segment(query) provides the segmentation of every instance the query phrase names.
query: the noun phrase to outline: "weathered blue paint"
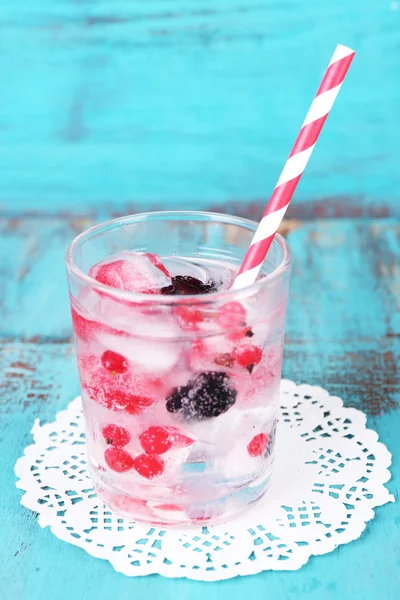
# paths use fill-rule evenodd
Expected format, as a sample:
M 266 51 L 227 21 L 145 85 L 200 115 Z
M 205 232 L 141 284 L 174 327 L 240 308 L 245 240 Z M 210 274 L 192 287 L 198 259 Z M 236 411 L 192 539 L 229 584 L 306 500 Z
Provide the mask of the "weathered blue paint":
M 88 224 L 88 219 L 74 222 L 51 218 L 22 218 L 3 221 L 1 240 L 3 273 L 0 273 L 6 329 L 0 348 L 0 367 L 4 375 L 0 387 L 0 440 L 2 451 L 0 470 L 2 521 L 0 551 L 3 567 L 0 571 L 0 597 L 32 600 L 76 598 L 107 600 L 111 597 L 160 598 L 171 600 L 179 596 L 190 600 L 206 596 L 213 600 L 248 597 L 319 600 L 323 598 L 372 600 L 397 598 L 400 558 L 398 544 L 400 517 L 397 504 L 380 508 L 361 539 L 326 556 L 313 558 L 300 572 L 267 573 L 215 584 L 206 584 L 155 577 L 130 579 L 114 572 L 111 566 L 55 538 L 48 529 L 40 529 L 33 514 L 19 505 L 21 492 L 14 487 L 13 464 L 31 439 L 29 432 L 35 417 L 48 422 L 79 391 L 72 348 L 62 259 L 63 248 L 73 234 Z M 338 220 L 334 221 L 288 222 L 285 227 L 294 253 L 294 265 L 285 354 L 284 375 L 297 381 L 321 384 L 344 398 L 346 404 L 362 408 L 369 416 L 369 423 L 395 455 L 389 489 L 398 499 L 399 481 L 400 378 L 398 372 L 400 325 L 395 310 L 398 294 L 399 226 L 394 220 Z
M 236 0 L 164 0 L 127 2 L 102 0 L 95 3 L 45 0 L 37 4 L 24 0 L 17 3 L 5 2 L 0 8 L 1 53 L 0 66 L 3 82 L 0 105 L 0 208 L 4 211 L 30 210 L 50 213 L 71 212 L 83 214 L 98 209 L 124 212 L 162 206 L 202 208 L 212 205 L 224 206 L 234 200 L 241 204 L 264 199 L 271 192 L 326 65 L 337 41 L 354 47 L 358 54 L 296 196 L 296 206 L 317 214 L 342 200 L 341 210 L 363 214 L 379 211 L 383 215 L 398 214 L 400 181 L 397 156 L 400 130 L 399 101 L 398 33 L 400 25 L 398 4 L 389 0 L 353 1 L 307 0 L 257 0 L 252 3 Z
M 399 512 L 396 503 L 380 509 L 360 540 L 313 560 L 297 573 L 269 573 L 212 584 L 158 578 L 127 579 L 107 565 L 56 539 L 48 529 L 40 530 L 34 515 L 19 505 L 21 492 L 14 487 L 13 465 L 31 438 L 29 432 L 35 417 L 49 421 L 78 392 L 78 385 L 70 338 L 71 334 L 63 260 L 64 249 L 72 237 L 93 222 L 114 214 L 159 208 L 202 208 L 258 217 L 278 175 L 336 42 L 355 47 L 357 56 L 288 214 L 293 219 L 282 224 L 295 254 L 284 369 L 287 378 L 323 385 L 368 414 L 369 423 L 395 455 L 389 489 L 398 499 L 400 474 L 399 275 L 399 189 L 398 149 L 400 134 L 398 40 L 400 5 L 392 1 L 257 0 L 253 3 L 236 0 L 77 1 L 21 0 L 0 5 L 0 71 L 3 84 L 0 94 L 0 215 L 0 373 L 0 509 L 0 599 L 35 600 L 134 598 L 237 600 L 243 596 L 295 600 L 397 599 L 400 585 Z

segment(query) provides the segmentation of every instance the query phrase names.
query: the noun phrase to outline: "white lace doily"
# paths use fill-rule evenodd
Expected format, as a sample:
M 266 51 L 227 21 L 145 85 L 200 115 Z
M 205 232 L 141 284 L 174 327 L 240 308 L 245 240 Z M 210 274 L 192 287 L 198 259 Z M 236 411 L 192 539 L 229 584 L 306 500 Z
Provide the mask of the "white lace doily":
M 38 520 L 41 527 L 49 526 L 56 537 L 80 547 L 93 556 L 108 560 L 116 570 L 130 576 L 157 573 L 169 577 L 187 577 L 192 579 L 213 581 L 270 570 L 296 570 L 306 563 L 310 556 L 328 553 L 340 545 L 358 538 L 374 514 L 373 508 L 395 500 L 384 485 L 390 478 L 391 455 L 373 430 L 366 429 L 366 416 L 356 409 L 343 407 L 343 401 L 319 387 L 299 385 L 284 379 L 281 389 L 281 415 L 277 439 L 277 449 L 274 473 L 269 491 L 260 503 L 236 519 L 225 524 L 193 529 L 168 529 L 127 521 L 111 512 L 95 495 L 86 468 L 85 440 L 80 397 L 71 402 L 66 410 L 57 414 L 56 421 L 42 426 L 36 421 L 32 430 L 35 443 L 25 449 L 25 455 L 16 462 L 15 471 L 19 479 L 17 486 L 25 491 L 20 503 L 39 514 Z

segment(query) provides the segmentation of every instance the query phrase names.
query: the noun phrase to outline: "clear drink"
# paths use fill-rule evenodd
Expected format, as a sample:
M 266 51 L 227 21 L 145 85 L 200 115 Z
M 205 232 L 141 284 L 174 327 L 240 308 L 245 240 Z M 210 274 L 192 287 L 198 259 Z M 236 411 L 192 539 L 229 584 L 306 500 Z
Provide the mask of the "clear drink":
M 185 524 L 223 520 L 243 510 L 261 497 L 267 489 L 273 466 L 285 318 L 290 266 L 290 252 L 280 236 L 274 242 L 259 282 L 245 290 L 233 291 L 229 289 L 257 224 L 229 216 L 200 213 L 149 213 L 109 222 L 80 235 L 68 249 L 67 258 L 72 314 L 86 428 L 89 464 L 96 491 L 113 510 L 125 517 L 162 524 Z

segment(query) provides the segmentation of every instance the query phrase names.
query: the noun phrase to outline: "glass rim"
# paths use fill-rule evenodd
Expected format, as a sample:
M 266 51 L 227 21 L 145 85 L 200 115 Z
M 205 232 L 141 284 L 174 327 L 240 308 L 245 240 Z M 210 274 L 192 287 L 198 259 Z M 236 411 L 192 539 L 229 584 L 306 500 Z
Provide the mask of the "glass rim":
M 74 253 L 78 245 L 87 237 L 95 235 L 110 226 L 118 227 L 126 223 L 144 221 L 159 217 L 170 218 L 177 220 L 181 217 L 193 216 L 193 220 L 198 216 L 205 221 L 209 219 L 225 224 L 245 227 L 252 232 L 256 231 L 258 223 L 252 220 L 222 213 L 203 211 L 177 210 L 175 211 L 154 211 L 138 213 L 107 220 L 93 226 L 80 233 L 71 241 L 66 250 L 65 255 L 66 266 L 68 271 L 84 283 L 99 289 L 102 293 L 119 300 L 129 300 L 151 305 L 164 305 L 188 303 L 204 304 L 224 300 L 229 300 L 246 297 L 267 286 L 276 280 L 290 267 L 292 255 L 290 246 L 283 236 L 277 233 L 272 243 L 278 243 L 282 251 L 282 260 L 274 270 L 252 284 L 239 289 L 232 289 L 217 291 L 202 295 L 190 295 L 178 296 L 158 294 L 150 294 L 121 290 L 101 283 L 80 269 L 74 259 Z

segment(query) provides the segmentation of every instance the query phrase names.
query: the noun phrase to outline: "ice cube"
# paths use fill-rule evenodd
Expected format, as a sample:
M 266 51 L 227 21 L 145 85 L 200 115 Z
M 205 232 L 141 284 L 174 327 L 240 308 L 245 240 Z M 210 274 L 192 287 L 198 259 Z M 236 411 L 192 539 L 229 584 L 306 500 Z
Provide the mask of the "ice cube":
M 173 368 L 180 358 L 181 352 L 181 346 L 177 343 L 169 342 L 158 339 L 149 339 L 130 336 L 116 336 L 105 334 L 100 337 L 104 348 L 121 354 L 140 370 L 151 372 L 159 375 Z
M 156 293 L 162 288 L 171 284 L 171 277 L 169 273 L 162 263 L 160 257 L 156 254 L 125 251 L 116 256 L 111 260 L 101 262 L 93 266 L 89 271 L 89 275 L 101 283 L 115 288 L 127 291 L 146 293 Z

